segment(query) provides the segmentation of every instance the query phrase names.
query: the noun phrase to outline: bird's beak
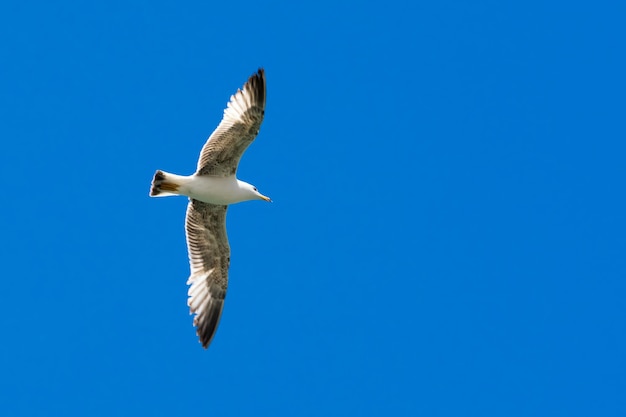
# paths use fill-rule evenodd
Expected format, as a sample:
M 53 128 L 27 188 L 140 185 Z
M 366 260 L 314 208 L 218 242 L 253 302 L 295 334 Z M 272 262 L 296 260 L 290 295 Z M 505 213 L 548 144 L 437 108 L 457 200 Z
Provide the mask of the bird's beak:
M 269 197 L 261 195 L 260 194 L 260 198 L 267 202 L 272 202 L 272 201 Z

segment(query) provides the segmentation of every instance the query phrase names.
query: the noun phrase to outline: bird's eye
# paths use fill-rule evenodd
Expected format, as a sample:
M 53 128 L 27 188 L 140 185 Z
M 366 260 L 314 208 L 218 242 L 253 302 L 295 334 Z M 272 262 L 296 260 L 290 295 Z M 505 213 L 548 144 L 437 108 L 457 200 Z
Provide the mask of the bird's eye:
M 253 190 L 257 192 L 258 192 L 258 189 L 255 187 L 253 187 Z

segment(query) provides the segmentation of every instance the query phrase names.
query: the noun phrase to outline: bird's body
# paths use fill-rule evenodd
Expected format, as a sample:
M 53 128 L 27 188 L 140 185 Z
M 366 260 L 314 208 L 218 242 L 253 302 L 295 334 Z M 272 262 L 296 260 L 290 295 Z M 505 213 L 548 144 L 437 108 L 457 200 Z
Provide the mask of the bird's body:
M 189 197 L 185 225 L 191 272 L 189 279 L 188 302 L 201 344 L 206 348 L 212 340 L 220 319 L 227 288 L 230 251 L 225 225 L 227 205 L 250 200 L 272 201 L 264 196 L 252 185 L 236 178 L 236 172 L 241 155 L 257 135 L 264 115 L 266 87 L 264 71 L 260 68 L 229 101 L 221 122 L 202 148 L 196 172 L 188 177 L 157 170 L 153 178 L 150 195 L 154 197 L 181 195 Z
M 257 198 L 249 193 L 250 184 L 237 179 L 235 175 L 231 175 L 223 177 L 219 176 L 210 176 L 193 174 L 189 176 L 184 176 L 167 173 L 160 171 L 168 181 L 178 186 L 176 192 L 161 192 L 156 196 L 182 195 L 206 203 L 218 205 L 227 205 L 241 202 Z

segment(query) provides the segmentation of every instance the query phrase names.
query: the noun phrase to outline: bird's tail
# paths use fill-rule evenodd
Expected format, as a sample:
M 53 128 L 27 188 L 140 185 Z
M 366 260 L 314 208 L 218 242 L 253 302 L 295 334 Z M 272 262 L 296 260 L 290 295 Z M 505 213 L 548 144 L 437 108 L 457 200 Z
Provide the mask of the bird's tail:
M 160 197 L 176 195 L 180 194 L 179 190 L 180 184 L 176 180 L 176 175 L 167 173 L 161 170 L 157 170 L 154 175 L 151 186 L 150 193 L 149 195 L 152 197 Z

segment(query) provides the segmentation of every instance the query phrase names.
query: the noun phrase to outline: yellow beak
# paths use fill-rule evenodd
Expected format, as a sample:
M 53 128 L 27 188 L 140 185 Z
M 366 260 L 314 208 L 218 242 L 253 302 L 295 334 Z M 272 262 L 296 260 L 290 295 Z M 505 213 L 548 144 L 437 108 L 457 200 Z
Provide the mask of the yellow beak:
M 260 197 L 265 201 L 268 202 L 272 202 L 272 201 L 269 197 L 261 195 Z

